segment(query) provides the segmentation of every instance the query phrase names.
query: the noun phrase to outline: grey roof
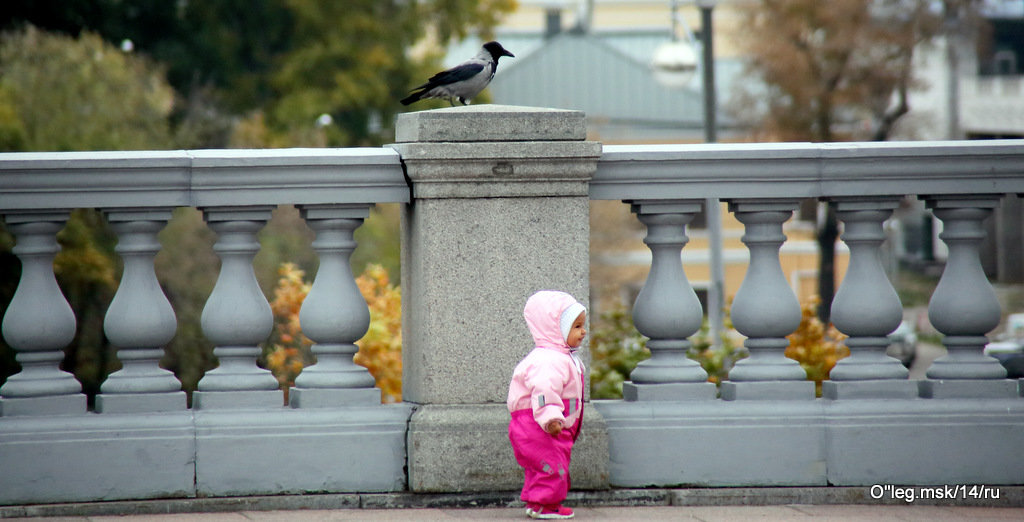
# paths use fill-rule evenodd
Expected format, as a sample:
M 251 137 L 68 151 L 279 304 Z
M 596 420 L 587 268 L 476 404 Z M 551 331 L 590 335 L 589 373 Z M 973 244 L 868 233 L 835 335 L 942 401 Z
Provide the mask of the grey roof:
M 493 103 L 583 110 L 592 124 L 618 124 L 655 128 L 698 129 L 703 125 L 703 108 L 700 87 L 700 69 L 689 86 L 679 89 L 665 87 L 656 81 L 648 62 L 658 45 L 668 40 L 666 31 L 639 30 L 627 31 L 619 30 L 581 34 L 565 32 L 546 39 L 540 34 L 515 33 L 499 35 L 499 39 L 504 46 L 516 54 L 516 58 L 503 62 L 489 88 Z M 716 78 L 721 108 L 721 94 L 739 69 L 736 61 L 716 60 Z M 466 51 L 478 46 L 478 42 L 467 42 L 452 51 Z M 727 124 L 727 117 L 719 110 L 719 124 Z

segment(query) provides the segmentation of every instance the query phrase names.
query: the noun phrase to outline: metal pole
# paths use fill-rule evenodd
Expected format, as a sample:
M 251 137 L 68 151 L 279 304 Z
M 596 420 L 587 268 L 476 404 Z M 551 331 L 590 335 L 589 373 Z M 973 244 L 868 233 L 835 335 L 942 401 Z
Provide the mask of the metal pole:
M 714 2 L 703 1 L 699 6 L 701 13 L 701 32 L 703 75 L 704 128 L 705 132 L 705 141 L 709 143 L 717 142 L 716 129 L 716 102 L 713 49 L 713 34 L 712 13 Z
M 706 198 L 705 207 L 709 237 L 711 287 L 708 290 L 708 314 L 712 346 L 717 349 L 721 344 L 721 337 L 724 331 L 724 276 L 722 226 L 719 200 L 715 198 Z M 716 99 L 714 71 L 712 14 L 714 2 L 704 1 L 699 4 L 701 15 L 701 26 L 704 117 L 705 142 L 712 143 L 717 142 Z

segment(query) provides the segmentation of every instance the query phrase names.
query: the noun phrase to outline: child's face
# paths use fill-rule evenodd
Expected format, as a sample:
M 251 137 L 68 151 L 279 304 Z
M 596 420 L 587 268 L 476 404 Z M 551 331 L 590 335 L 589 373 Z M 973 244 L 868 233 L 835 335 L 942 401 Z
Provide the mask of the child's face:
M 580 314 L 573 323 L 566 340 L 567 343 L 570 347 L 575 348 L 580 346 L 586 334 L 586 330 L 584 328 L 584 324 L 586 320 L 586 312 L 581 312 Z

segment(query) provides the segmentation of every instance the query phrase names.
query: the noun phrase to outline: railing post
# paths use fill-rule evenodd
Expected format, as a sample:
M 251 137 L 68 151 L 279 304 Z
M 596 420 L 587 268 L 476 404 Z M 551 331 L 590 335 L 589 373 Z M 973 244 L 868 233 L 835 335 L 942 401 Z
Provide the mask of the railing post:
M 203 212 L 209 226 L 219 236 L 214 248 L 222 262 L 218 279 L 201 315 L 201 323 L 204 334 L 215 345 L 214 354 L 219 359 L 219 366 L 207 372 L 199 382 L 193 397 L 193 405 L 196 409 L 225 408 L 282 407 L 283 395 L 276 380 L 270 371 L 261 369 L 255 364 L 260 352 L 259 344 L 268 338 L 273 328 L 273 313 L 255 278 L 252 262 L 260 247 L 255 235 L 270 217 L 271 207 L 245 207 L 228 209 L 208 209 Z
M 53 261 L 60 249 L 55 236 L 63 227 L 68 217 L 66 211 L 41 214 L 15 214 L 6 216 L 6 222 L 16 241 L 13 252 L 22 262 L 22 271 L 18 286 L 2 322 L 2 330 L 5 341 L 16 351 L 16 358 L 22 367 L 22 371 L 9 377 L 0 390 L 0 416 L 73 414 L 86 412 L 86 397 L 81 392 L 81 385 L 73 375 L 60 369 L 60 364 L 64 357 L 63 348 L 73 340 L 76 330 L 76 320 L 73 311 L 59 288 L 54 274 Z
M 1016 381 L 1005 379 L 1006 371 L 997 360 L 984 354 L 983 350 L 988 341 L 986 334 L 999 324 L 1001 313 L 1000 304 L 982 268 L 978 249 L 985 236 L 983 222 L 998 205 L 999 196 L 998 195 L 926 197 L 927 205 L 943 223 L 943 230 L 939 236 L 948 246 L 949 255 L 940 280 L 929 302 L 929 321 L 943 335 L 948 354 L 936 360 L 926 373 L 928 380 L 921 381 L 921 395 L 925 397 L 1001 397 L 1017 395 Z
M 898 327 L 902 319 L 902 305 L 886 274 L 880 258 L 880 248 L 886 237 L 882 226 L 899 204 L 899 198 L 866 199 L 862 198 L 836 199 L 838 217 L 844 225 L 843 239 L 850 248 L 850 263 L 845 276 L 833 300 L 831 318 L 837 329 L 849 337 L 846 341 L 852 355 L 839 361 L 830 373 L 830 381 L 823 382 L 823 396 L 830 398 L 915 398 L 918 393 L 916 384 L 907 380 L 908 370 L 896 359 L 885 354 L 889 341 L 887 335 Z
M 786 337 L 798 328 L 801 317 L 800 305 L 781 269 L 779 251 L 786 238 L 782 228 L 784 222 L 791 217 L 799 202 L 794 200 L 742 200 L 729 202 L 730 209 L 746 228 L 742 240 L 750 252 L 750 263 L 743 281 L 734 298 L 731 315 L 735 329 L 746 337 L 745 345 L 751 353 L 749 357 L 738 362 L 729 373 L 728 381 L 722 384 L 721 395 L 725 400 L 748 399 L 814 399 L 814 382 L 807 381 L 807 374 L 796 361 L 785 357 L 784 352 L 789 343 Z
M 157 279 L 154 268 L 154 259 L 161 246 L 156 236 L 171 217 L 170 209 L 108 212 L 108 219 L 119 240 L 116 250 L 124 261 L 124 269 L 119 287 L 108 309 L 104 323 L 104 331 L 113 345 L 118 347 L 118 356 L 124 367 L 110 375 L 101 387 L 101 392 L 96 399 L 96 411 L 103 413 L 114 413 L 185 410 L 186 398 L 179 382 L 173 373 L 160 367 L 159 362 L 164 353 L 163 347 L 173 339 L 177 328 L 176 316 Z
M 403 400 L 419 404 L 408 426 L 408 488 L 415 492 L 502 490 L 522 486 L 522 471 L 508 455 L 493 450 L 508 444 L 508 411 L 505 403 L 511 371 L 534 346 L 522 316 L 526 299 L 539 289 L 565 290 L 587 306 L 589 290 L 589 183 L 601 152 L 600 143 L 587 141 L 583 112 L 494 105 L 473 105 L 400 114 L 396 126 L 396 150 L 400 153 L 412 191 L 412 201 L 405 209 L 402 225 Z M 599 489 L 607 485 L 607 445 L 600 416 L 588 405 L 583 411 L 585 429 L 574 451 L 572 477 L 574 485 Z
M 367 205 L 310 205 L 301 207 L 301 212 L 309 227 L 315 231 L 316 237 L 312 244 L 320 259 L 319 267 L 313 284 L 300 310 L 300 319 L 303 333 L 315 342 L 312 351 L 317 357 L 316 364 L 306 367 L 296 379 L 288 399 L 292 407 L 334 407 L 346 404 L 380 404 L 381 394 L 368 370 L 354 363 L 352 358 L 359 349 L 354 343 L 364 336 L 370 324 L 369 310 L 354 280 L 350 265 L 350 257 L 357 245 L 352 235 L 370 213 Z
M 716 386 L 707 381 L 708 375 L 699 363 L 687 357 L 691 342 L 687 339 L 701 329 L 703 315 L 701 305 L 686 276 L 682 266 L 681 251 L 688 241 L 685 227 L 701 209 L 700 201 L 638 201 L 632 203 L 632 210 L 647 227 L 647 234 L 644 241 L 652 251 L 651 267 L 646 281 L 634 304 L 633 313 L 634 324 L 639 332 L 649 338 L 647 345 L 651 352 L 651 358 L 642 362 L 630 373 L 630 382 L 623 383 L 623 395 L 626 400 L 669 400 L 715 398 Z

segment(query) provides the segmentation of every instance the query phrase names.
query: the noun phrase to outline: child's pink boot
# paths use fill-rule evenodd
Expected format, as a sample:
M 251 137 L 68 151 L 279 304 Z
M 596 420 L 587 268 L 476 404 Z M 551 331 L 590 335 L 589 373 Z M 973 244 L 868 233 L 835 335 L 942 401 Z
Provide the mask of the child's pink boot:
M 553 506 L 544 506 L 539 511 L 535 511 L 531 517 L 538 519 L 569 519 L 574 517 L 574 513 L 572 509 L 559 505 Z

